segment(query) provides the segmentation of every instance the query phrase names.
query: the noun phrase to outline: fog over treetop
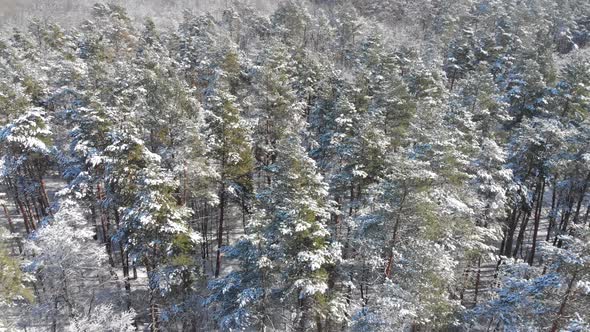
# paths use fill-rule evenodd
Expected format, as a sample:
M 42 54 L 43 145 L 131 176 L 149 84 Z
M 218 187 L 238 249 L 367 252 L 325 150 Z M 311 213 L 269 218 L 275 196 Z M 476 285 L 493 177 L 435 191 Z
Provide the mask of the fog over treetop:
M 47 19 L 51 21 L 56 21 L 66 26 L 74 25 L 83 19 L 88 17 L 91 8 L 98 1 L 94 0 L 0 0 L 0 27 L 8 25 L 24 26 L 31 18 Z M 224 0 L 114 0 L 109 2 L 125 7 L 131 17 L 138 18 L 149 16 L 154 18 L 156 22 L 164 24 L 173 24 L 175 20 L 180 18 L 184 9 L 213 13 L 228 7 L 232 1 Z M 245 0 L 244 2 L 264 11 L 269 11 L 276 6 L 275 1 L 263 0 Z

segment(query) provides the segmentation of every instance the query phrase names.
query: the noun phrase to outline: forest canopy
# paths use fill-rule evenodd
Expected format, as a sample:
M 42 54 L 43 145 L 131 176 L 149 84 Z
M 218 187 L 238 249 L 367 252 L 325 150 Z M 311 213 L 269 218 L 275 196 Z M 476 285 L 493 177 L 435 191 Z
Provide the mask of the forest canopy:
M 95 3 L 45 0 L 38 2 L 0 2 L 0 150 L 0 330 L 32 331 L 590 331 L 590 2 L 583 0 L 386 0 L 184 1 Z

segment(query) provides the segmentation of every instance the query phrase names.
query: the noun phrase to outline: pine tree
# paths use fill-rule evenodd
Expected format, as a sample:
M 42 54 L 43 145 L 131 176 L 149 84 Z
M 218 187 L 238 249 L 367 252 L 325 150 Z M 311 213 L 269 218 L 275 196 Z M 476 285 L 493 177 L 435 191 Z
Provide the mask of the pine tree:
M 211 157 L 217 162 L 218 183 L 218 200 L 219 216 L 217 234 L 217 243 L 216 264 L 214 274 L 216 278 L 221 272 L 223 239 L 226 223 L 227 208 L 233 196 L 242 197 L 242 201 L 252 191 L 252 184 L 251 180 L 253 164 L 252 151 L 248 125 L 242 117 L 242 109 L 236 101 L 235 93 L 239 87 L 240 64 L 236 53 L 230 52 L 224 55 L 224 61 L 216 71 L 206 92 L 207 100 L 205 106 L 208 112 L 206 117 L 208 141 Z
M 45 118 L 45 112 L 39 108 L 34 108 L 4 127 L 0 133 L 0 140 L 3 152 L 2 167 L 3 180 L 14 199 L 23 218 L 27 233 L 34 231 L 41 219 L 49 214 L 49 203 L 46 192 L 43 178 L 47 172 L 51 163 L 50 154 L 51 132 Z
M 265 230 L 265 250 L 262 257 L 271 260 L 277 284 L 270 287 L 278 287 L 279 296 L 285 304 L 295 309 L 298 314 L 294 324 L 296 329 L 304 331 L 319 325 L 326 314 L 327 309 L 321 305 L 330 305 L 331 294 L 327 293 L 329 269 L 339 260 L 339 244 L 335 242 L 330 243 L 330 235 L 326 226 L 326 221 L 329 216 L 330 203 L 327 199 L 327 188 L 315 169 L 315 163 L 307 156 L 295 131 L 292 136 L 284 138 L 279 142 L 280 152 L 273 167 L 274 178 L 273 185 L 258 195 L 264 195 L 263 202 L 270 219 L 269 224 Z

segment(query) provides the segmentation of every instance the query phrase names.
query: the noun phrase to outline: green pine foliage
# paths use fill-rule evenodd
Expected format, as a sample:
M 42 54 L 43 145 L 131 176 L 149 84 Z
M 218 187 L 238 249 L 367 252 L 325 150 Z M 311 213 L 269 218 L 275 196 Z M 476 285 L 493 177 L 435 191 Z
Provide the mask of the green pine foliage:
M 34 7 L 56 17 L 36 18 L 0 33 L 0 223 L 6 230 L 0 239 L 0 313 L 0 329 L 64 331 L 538 331 L 586 331 L 589 324 L 588 226 L 590 222 L 590 52 L 590 6 L 586 1 L 430 0 L 343 0 L 227 1 L 218 7 L 211 2 L 129 0 L 124 3 L 51 2 L 55 8 L 69 7 L 77 21 L 59 25 L 60 15 L 42 0 Z

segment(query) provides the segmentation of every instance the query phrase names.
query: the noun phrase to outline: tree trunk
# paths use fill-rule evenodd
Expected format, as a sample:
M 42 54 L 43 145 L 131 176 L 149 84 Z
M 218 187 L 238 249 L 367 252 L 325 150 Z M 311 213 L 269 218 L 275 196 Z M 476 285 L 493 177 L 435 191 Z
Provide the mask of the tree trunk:
M 499 248 L 499 253 L 501 256 L 504 252 L 504 249 L 507 238 L 507 230 L 505 227 L 502 231 L 502 239 Z
M 36 225 L 34 216 L 28 200 L 26 195 L 23 195 L 23 205 L 28 216 L 30 224 L 33 230 L 35 230 L 37 229 L 37 225 Z M 38 223 L 40 220 L 38 214 L 36 217 Z
M 479 295 L 479 291 L 481 280 L 481 255 L 478 259 L 477 266 L 477 270 L 475 287 L 474 292 L 474 305 L 477 305 L 478 295 Z
M 296 332 L 304 332 L 311 331 L 313 324 L 313 318 L 311 317 L 312 311 L 312 303 L 311 305 L 312 300 L 307 296 L 299 301 L 299 312 L 300 310 L 299 320 L 297 323 Z
M 153 295 L 153 290 L 150 290 L 150 312 L 151 324 L 150 329 L 152 332 L 156 332 L 159 331 L 159 319 L 158 314 L 157 305 L 154 300 Z
M 541 210 L 543 205 L 543 201 L 545 186 L 545 182 L 542 178 L 542 184 L 541 189 L 538 195 L 537 202 L 535 210 L 534 223 L 534 227 L 532 239 L 532 244 L 528 262 L 529 265 L 532 266 L 534 261 L 534 258 L 536 250 L 537 242 L 537 238 L 540 221 L 541 215 Z
M 219 220 L 217 238 L 217 247 L 216 260 L 215 275 L 216 279 L 219 276 L 221 268 L 221 249 L 223 245 L 224 218 L 225 212 L 225 189 L 222 181 L 222 188 L 220 189 L 219 200 L 220 198 L 219 205 Z
M 551 208 L 549 218 L 549 223 L 546 236 L 545 241 L 549 241 L 551 234 L 552 229 L 554 228 L 555 222 L 555 214 L 556 214 L 559 207 L 559 203 L 558 201 L 556 205 L 557 191 L 557 182 L 558 176 L 557 173 L 553 179 L 552 184 L 553 190 L 552 188 Z
M 115 267 L 114 259 L 113 256 L 112 241 L 109 235 L 110 227 L 110 223 L 109 218 L 101 206 L 101 204 L 104 198 L 100 184 L 97 184 L 97 202 L 98 202 L 96 210 L 99 215 L 100 220 L 101 224 L 101 231 L 103 235 L 103 242 L 109 258 L 109 264 L 113 267 Z
M 50 206 L 46 189 L 45 183 L 43 179 L 40 179 L 40 183 L 41 197 L 44 202 L 46 207 L 48 208 Z M 48 214 L 51 215 L 51 209 L 47 209 Z
M 127 265 L 127 261 L 125 258 L 126 254 L 122 243 L 120 243 L 120 249 L 119 251 L 122 264 L 124 285 L 127 295 L 126 303 L 127 305 L 127 309 L 128 311 L 131 307 L 131 288 L 129 278 L 129 266 Z
M 569 220 L 571 216 L 573 206 L 574 202 L 573 193 L 573 188 L 572 188 L 569 195 L 568 196 L 568 204 L 565 212 L 563 215 L 562 220 L 560 224 L 560 230 L 561 234 L 566 232 L 569 225 Z M 554 241 L 555 246 L 557 242 L 557 247 L 561 248 L 562 244 L 562 240 L 560 239 L 559 238 L 559 234 L 556 234 Z
M 518 253 L 518 252 L 521 248 L 524 238 L 524 234 L 526 230 L 531 213 L 531 210 L 528 210 L 525 216 L 521 225 L 513 253 L 512 252 L 512 257 L 516 257 Z
M 15 232 L 15 228 L 11 217 L 6 206 L 3 204 L 2 203 L 2 207 L 6 218 L 8 223 L 10 232 L 13 233 Z
M 582 224 L 586 225 L 588 222 L 588 221 L 590 214 L 590 204 L 588 204 L 588 206 L 586 208 L 586 212 L 584 218 L 584 223 Z
M 23 218 L 23 220 L 25 227 L 26 233 L 30 235 L 31 231 L 35 230 L 34 226 L 30 225 L 27 213 L 26 212 L 22 203 L 19 198 L 16 198 L 17 205 Z
M 389 256 L 387 265 L 385 271 L 385 277 L 389 279 L 393 265 L 393 250 L 394 250 L 401 221 L 401 214 L 405 200 L 407 196 L 408 192 L 407 188 L 404 189 L 400 203 L 397 213 L 392 236 Z
M 575 281 L 577 276 L 577 272 L 574 272 L 574 273 L 569 283 L 558 312 L 557 316 L 553 322 L 552 327 L 550 331 L 552 332 L 556 332 L 559 327 L 559 322 L 562 317 L 565 310 L 565 308 Z
M 590 173 L 589 173 L 586 178 L 583 185 L 582 189 L 581 189 L 575 212 L 574 216 L 573 223 L 576 224 L 579 222 L 579 216 L 582 204 L 584 200 L 585 194 L 587 190 L 589 182 L 590 182 Z
M 182 197 L 183 197 L 182 201 L 183 205 L 187 205 L 188 197 L 188 191 L 187 180 L 188 182 L 187 166 L 186 161 L 185 161 L 183 169 L 183 193 Z
M 11 234 L 17 233 L 16 232 L 15 228 L 11 217 L 7 208 L 3 203 L 2 207 L 9 226 L 9 230 Z M 15 239 L 19 252 L 19 254 L 22 254 L 23 250 L 23 248 L 19 237 L 15 237 Z M 11 246 L 11 250 L 14 254 L 14 248 L 15 247 Z
M 128 311 L 131 307 L 131 288 L 129 280 L 129 268 L 127 264 L 127 260 L 125 258 L 127 255 L 122 241 L 119 242 L 121 261 L 123 270 L 124 278 L 124 284 L 127 295 L 127 300 L 126 298 L 127 306 Z M 114 209 L 114 216 L 116 224 L 119 225 L 120 223 L 120 217 L 116 207 Z
M 514 235 L 521 212 L 516 203 L 509 220 L 508 227 L 506 235 L 506 240 L 504 243 L 504 248 L 503 252 L 505 256 L 511 257 L 513 239 Z

